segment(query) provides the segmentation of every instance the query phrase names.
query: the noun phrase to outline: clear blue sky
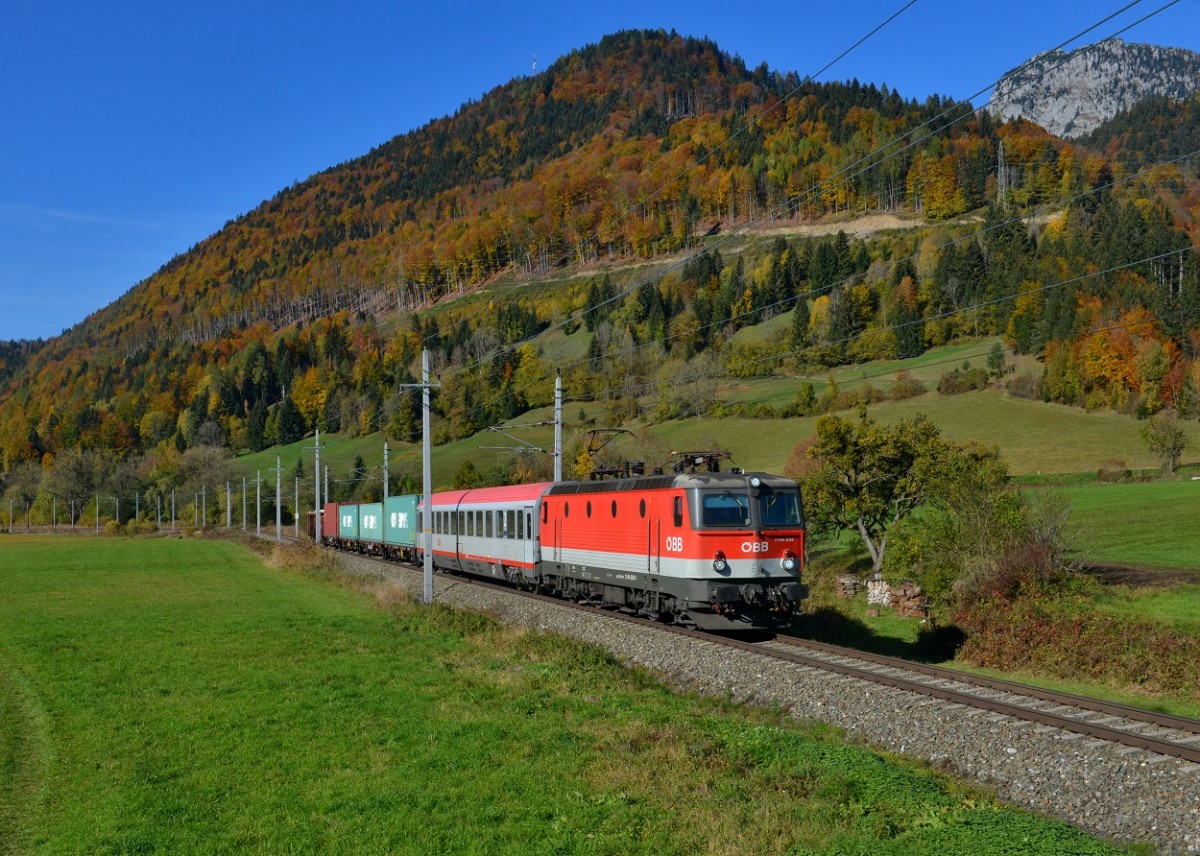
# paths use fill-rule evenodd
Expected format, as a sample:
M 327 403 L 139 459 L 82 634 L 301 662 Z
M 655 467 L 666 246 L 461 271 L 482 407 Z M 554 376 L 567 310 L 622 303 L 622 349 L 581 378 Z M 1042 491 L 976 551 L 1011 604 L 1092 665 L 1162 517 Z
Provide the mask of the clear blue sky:
M 772 69 L 812 75 L 899 9 L 908 0 L 854 0 L 760 4 L 702 0 L 667 4 L 614 0 L 581 4 L 568 2 L 448 3 L 209 0 L 203 2 L 0 2 L 0 339 L 54 336 L 118 297 L 169 260 L 292 182 L 359 155 L 531 69 L 535 55 L 539 70 L 561 55 L 623 28 L 661 28 L 710 38 L 754 67 L 765 60 Z M 908 98 L 937 93 L 967 99 L 1034 54 L 1053 47 L 1125 5 L 1128 0 L 919 0 L 899 18 L 820 77 L 887 83 Z M 1182 0 L 1122 38 L 1200 50 L 1200 0 Z M 1166 0 L 1145 0 L 1070 47 L 1098 40 L 1162 6 Z

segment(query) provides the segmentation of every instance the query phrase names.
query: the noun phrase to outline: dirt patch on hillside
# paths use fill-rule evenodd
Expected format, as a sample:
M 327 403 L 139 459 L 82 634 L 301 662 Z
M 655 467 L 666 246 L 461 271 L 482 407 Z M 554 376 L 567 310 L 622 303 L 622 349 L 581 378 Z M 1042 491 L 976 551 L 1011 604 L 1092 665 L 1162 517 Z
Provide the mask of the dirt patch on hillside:
M 807 223 L 799 220 L 791 221 L 777 221 L 758 227 L 754 227 L 748 230 L 756 234 L 767 235 L 794 235 L 821 236 L 836 235 L 839 231 L 845 232 L 848 237 L 863 239 L 884 231 L 910 230 L 925 227 L 930 222 L 922 218 L 886 213 L 874 213 L 839 222 Z
M 1091 563 L 1081 567 L 1080 571 L 1107 585 L 1120 585 L 1138 588 L 1147 587 L 1170 587 L 1175 585 L 1200 583 L 1200 570 L 1194 571 L 1140 567 L 1101 563 Z

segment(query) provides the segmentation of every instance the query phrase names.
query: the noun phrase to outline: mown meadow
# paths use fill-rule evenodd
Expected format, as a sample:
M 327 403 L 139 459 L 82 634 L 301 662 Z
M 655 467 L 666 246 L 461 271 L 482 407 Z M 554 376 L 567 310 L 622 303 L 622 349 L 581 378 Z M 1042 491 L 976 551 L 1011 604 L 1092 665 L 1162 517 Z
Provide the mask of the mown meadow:
M 846 745 L 826 727 L 799 725 L 774 712 L 744 709 L 673 693 L 643 673 L 626 670 L 596 649 L 563 639 L 504 627 L 485 616 L 414 605 L 395 588 L 337 581 L 314 554 L 281 551 L 264 561 L 241 544 L 203 539 L 3 536 L 0 547 L 0 853 L 260 852 L 447 853 L 1007 853 L 1116 852 L 1069 827 L 999 806 L 992 798 L 926 769 Z

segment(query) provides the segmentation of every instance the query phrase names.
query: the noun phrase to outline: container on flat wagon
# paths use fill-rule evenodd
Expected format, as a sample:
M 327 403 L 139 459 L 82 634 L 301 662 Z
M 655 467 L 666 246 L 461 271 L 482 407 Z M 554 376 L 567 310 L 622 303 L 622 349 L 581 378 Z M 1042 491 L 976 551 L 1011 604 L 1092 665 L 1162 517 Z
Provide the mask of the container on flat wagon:
M 338 504 L 338 536 L 343 540 L 357 540 L 359 536 L 359 506 L 354 504 Z
M 321 529 L 322 539 L 331 539 L 339 536 L 339 520 L 337 504 L 332 502 L 324 503 L 322 514 Z
M 420 498 L 414 495 L 403 495 L 401 496 L 390 496 L 385 500 L 384 517 L 384 537 L 387 544 L 409 547 L 415 547 L 418 539 L 418 520 L 417 505 Z
M 364 503 L 359 506 L 359 539 L 363 541 L 382 542 L 383 538 L 383 508 L 382 503 Z

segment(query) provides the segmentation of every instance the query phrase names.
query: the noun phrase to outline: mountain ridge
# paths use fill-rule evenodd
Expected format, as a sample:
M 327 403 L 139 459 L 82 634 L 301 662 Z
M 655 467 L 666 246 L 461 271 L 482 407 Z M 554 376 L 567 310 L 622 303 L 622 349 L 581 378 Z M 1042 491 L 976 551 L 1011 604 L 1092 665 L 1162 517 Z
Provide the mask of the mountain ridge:
M 408 392 L 416 354 L 429 345 L 441 367 L 458 366 L 457 389 L 440 397 L 445 438 L 508 418 L 545 398 L 549 368 L 536 347 L 512 348 L 550 327 L 587 330 L 587 359 L 578 361 L 572 388 L 604 396 L 605 372 L 650 383 L 659 359 L 702 360 L 740 377 L 779 367 L 786 356 L 797 367 L 911 354 L 961 335 L 1004 332 L 1025 353 L 1142 304 L 1172 321 L 1161 337 L 1187 344 L 1175 303 L 1193 298 L 1191 253 L 1167 265 L 1144 265 L 1119 286 L 1104 282 L 1085 320 L 1074 295 L 1012 297 L 1053 270 L 1090 265 L 1096 257 L 1121 266 L 1187 242 L 1179 231 L 1198 185 L 1189 173 L 1159 202 L 1143 185 L 1097 195 L 1056 224 L 1019 219 L 1101 187 L 1113 175 L 1105 155 L 1080 149 L 1029 123 L 999 124 L 985 112 L 934 97 L 919 103 L 871 84 L 802 82 L 796 74 L 749 67 L 711 42 L 659 31 L 626 31 L 572 52 L 536 76 L 516 78 L 445 116 L 290 186 L 169 262 L 108 306 L 38 348 L 0 350 L 0 465 L 52 458 L 67 449 L 162 450 L 164 459 L 202 441 L 253 449 L 302 429 L 370 431 L 389 424 L 399 438 L 414 431 Z M 727 333 L 795 307 L 793 329 L 769 353 L 727 343 Z M 1126 407 L 1137 398 L 1108 387 L 1134 383 L 1123 375 L 1057 387 L 1051 395 L 1072 402 L 1102 386 L 1088 402 Z M 866 211 L 922 224 L 902 236 L 877 235 L 869 245 L 844 224 Z M 660 282 L 608 282 L 646 262 L 663 262 Z M 1172 394 L 1189 367 L 1174 344 L 1165 357 Z M 485 284 L 552 281 L 553 287 L 501 290 L 457 301 Z M 618 367 L 616 353 L 657 343 L 656 358 Z M 763 239 L 730 247 L 724 236 L 750 226 Z M 939 249 L 936 241 L 967 228 L 965 217 L 986 227 Z M 777 229 L 819 222 L 822 230 L 787 240 Z M 968 325 L 951 318 L 967 304 L 989 307 Z M 1037 233 L 1045 227 L 1053 237 L 1039 260 Z M 637 413 L 638 402 L 620 401 L 620 414 Z
M 1185 49 L 1130 42 L 1112 38 L 1068 52 L 1049 51 L 1039 54 L 1003 75 L 995 87 L 990 111 L 1003 120 L 1023 118 L 1036 123 L 1056 136 L 1072 139 L 1086 137 L 1108 120 L 1148 99 L 1155 98 L 1187 99 L 1200 88 L 1200 54 Z

